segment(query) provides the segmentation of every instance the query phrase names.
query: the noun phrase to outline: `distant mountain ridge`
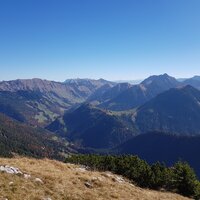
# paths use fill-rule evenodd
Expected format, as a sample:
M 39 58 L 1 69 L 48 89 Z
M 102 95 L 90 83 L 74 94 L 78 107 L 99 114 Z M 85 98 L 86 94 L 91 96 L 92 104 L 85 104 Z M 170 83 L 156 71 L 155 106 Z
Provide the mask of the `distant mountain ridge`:
M 6 81 L 0 82 L 0 110 L 3 110 L 4 114 L 7 114 L 12 117 L 12 115 L 6 112 L 6 107 L 19 115 L 28 123 L 35 125 L 40 125 L 44 126 L 52 121 L 57 117 L 63 114 L 65 110 L 71 108 L 71 106 L 82 103 L 95 91 L 100 87 L 106 84 L 112 85 L 116 84 L 102 79 L 98 80 L 81 80 L 68 83 L 64 83 L 52 81 L 43 80 L 39 79 L 18 79 L 20 80 Z M 15 119 L 19 119 L 16 116 Z
M 65 81 L 65 83 L 58 82 L 45 80 L 35 78 L 33 79 L 21 79 L 10 81 L 6 81 L 0 82 L 0 91 L 8 91 L 12 92 L 23 91 L 35 91 L 43 93 L 54 93 L 58 96 L 63 98 L 67 98 L 69 102 L 72 101 L 80 101 L 80 98 L 86 98 L 97 88 L 102 86 L 102 85 L 110 83 L 110 84 L 114 84 L 114 83 L 101 79 L 97 80 L 83 79 L 74 80 L 72 79 L 69 81 Z
M 131 87 L 132 85 L 128 83 L 119 83 L 113 86 L 108 86 L 107 84 L 99 88 L 98 90 L 91 95 L 88 99 L 88 101 L 98 101 L 99 103 L 103 103 L 108 101 L 116 97 L 124 91 L 125 91 Z M 104 87 L 106 86 L 107 88 Z M 102 87 L 103 87 L 103 91 L 102 88 Z
M 155 76 L 151 76 L 143 81 L 138 85 L 134 85 L 128 88 L 117 96 L 110 100 L 101 104 L 100 107 L 103 108 L 120 111 L 121 110 L 126 110 L 134 108 L 140 106 L 146 102 L 160 93 L 161 93 L 171 88 L 179 87 L 182 84 L 179 82 L 174 78 L 166 74 L 162 74 L 164 75 Z
M 0 112 L 6 114 L 14 119 L 35 125 L 45 126 L 53 121 L 67 110 L 84 102 L 97 101 L 97 106 L 104 109 L 119 111 L 132 109 L 142 105 L 161 93 L 171 88 L 179 87 L 183 85 L 174 78 L 164 73 L 163 75 L 151 76 L 143 81 L 138 85 L 132 85 L 128 83 L 121 83 L 117 84 L 103 79 L 96 80 L 90 79 L 69 79 L 64 82 L 66 83 L 37 79 L 25 79 L 10 81 L 6 81 L 0 82 Z M 198 75 L 193 78 L 198 82 Z
M 72 107 L 72 106 L 86 102 L 94 102 L 98 107 L 109 110 L 120 111 L 132 109 L 142 105 L 157 95 L 169 89 L 189 84 L 198 89 L 200 88 L 199 75 L 186 80 L 181 83 L 174 78 L 164 73 L 163 75 L 151 76 L 137 85 L 132 85 L 128 83 L 116 83 L 102 79 L 95 80 L 91 79 L 67 79 L 64 83 L 39 79 L 21 79 L 10 81 L 4 81 L 0 82 L 0 95 L 2 99 L 0 99 L 0 110 L 5 114 L 7 114 L 11 117 L 13 116 L 21 121 L 29 122 L 34 125 L 46 125 Z M 21 108 L 24 104 L 24 113 Z M 7 113 L 5 108 L 9 109 Z
M 200 76 L 194 76 L 194 77 L 187 79 L 183 82 L 184 84 L 193 86 L 194 87 L 200 90 Z

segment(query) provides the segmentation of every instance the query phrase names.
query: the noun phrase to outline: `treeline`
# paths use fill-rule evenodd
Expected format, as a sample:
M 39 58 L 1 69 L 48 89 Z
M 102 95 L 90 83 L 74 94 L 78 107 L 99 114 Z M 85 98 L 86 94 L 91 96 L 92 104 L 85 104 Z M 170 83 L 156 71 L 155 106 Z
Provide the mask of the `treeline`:
M 140 159 L 136 156 L 131 156 L 127 155 L 121 156 L 115 156 L 107 155 L 109 156 L 95 155 L 72 155 L 66 159 L 67 164 L 68 163 L 78 164 L 88 166 L 91 170 L 108 171 L 121 175 L 127 178 L 137 185 L 141 187 L 159 190 L 163 189 L 167 191 L 178 193 L 185 196 L 191 197 L 196 199 L 200 199 L 200 183 L 197 178 L 192 168 L 185 162 L 180 162 L 175 163 L 173 167 L 166 167 L 164 163 L 160 163 L 158 162 L 154 164 L 150 165 L 145 161 Z

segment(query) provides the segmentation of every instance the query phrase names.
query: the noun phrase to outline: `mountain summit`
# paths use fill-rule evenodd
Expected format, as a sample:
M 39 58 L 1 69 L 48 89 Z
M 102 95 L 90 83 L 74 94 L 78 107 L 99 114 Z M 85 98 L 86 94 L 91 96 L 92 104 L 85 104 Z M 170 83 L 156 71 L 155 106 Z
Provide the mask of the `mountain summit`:
M 179 86 L 180 84 L 176 79 L 166 74 L 162 74 L 164 75 L 152 76 L 151 76 L 143 81 L 141 84 L 137 85 L 133 85 L 133 86 L 128 88 L 124 91 L 114 98 L 104 103 L 102 103 L 101 107 L 104 108 L 112 110 L 126 110 L 134 108 L 140 106 L 145 103 L 149 100 L 153 98 L 157 95 L 171 88 L 174 88 Z

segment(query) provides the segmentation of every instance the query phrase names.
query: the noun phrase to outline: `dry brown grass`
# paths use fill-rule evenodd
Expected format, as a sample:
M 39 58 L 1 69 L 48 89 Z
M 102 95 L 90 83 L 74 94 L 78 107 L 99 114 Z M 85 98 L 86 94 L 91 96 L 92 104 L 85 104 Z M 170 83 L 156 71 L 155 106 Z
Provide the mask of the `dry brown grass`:
M 181 200 L 188 199 L 179 195 L 170 193 L 153 191 L 152 190 L 142 189 L 131 184 L 127 181 L 120 183 L 116 181 L 113 177 L 109 177 L 106 173 L 86 171 L 84 172 L 80 171 L 78 166 L 67 164 L 52 160 L 45 159 L 41 160 L 26 158 L 16 158 L 8 159 L 0 158 L 0 165 L 8 165 L 18 167 L 23 172 L 31 175 L 31 179 L 26 179 L 22 176 L 3 173 L 0 173 L 0 200 L 6 198 L 9 200 L 42 200 L 45 198 L 49 197 L 53 200 L 120 200 Z M 35 178 L 40 178 L 44 184 L 35 182 Z M 86 187 L 85 182 L 91 184 L 91 187 Z

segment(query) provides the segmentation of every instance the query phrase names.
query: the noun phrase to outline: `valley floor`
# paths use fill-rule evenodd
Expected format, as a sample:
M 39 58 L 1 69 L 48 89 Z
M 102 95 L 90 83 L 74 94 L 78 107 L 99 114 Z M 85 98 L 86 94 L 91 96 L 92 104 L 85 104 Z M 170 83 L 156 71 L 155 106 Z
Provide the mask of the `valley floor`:
M 121 177 L 108 172 L 97 172 L 89 171 L 82 167 L 70 164 L 66 164 L 57 161 L 45 159 L 41 160 L 26 158 L 14 158 L 10 159 L 0 158 L 0 200 L 72 200 L 111 200 L 113 199 L 128 200 L 184 200 L 189 199 L 179 195 L 170 193 L 154 191 L 140 188 L 133 185 Z M 18 168 L 19 172 L 12 171 L 10 166 Z M 7 164 L 8 172 L 1 172 Z

